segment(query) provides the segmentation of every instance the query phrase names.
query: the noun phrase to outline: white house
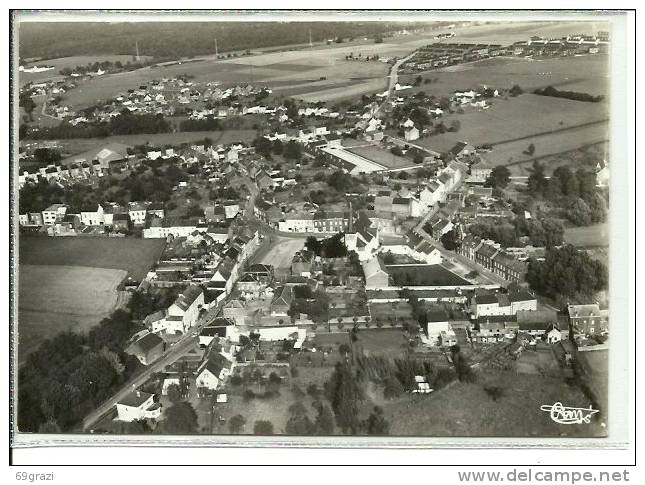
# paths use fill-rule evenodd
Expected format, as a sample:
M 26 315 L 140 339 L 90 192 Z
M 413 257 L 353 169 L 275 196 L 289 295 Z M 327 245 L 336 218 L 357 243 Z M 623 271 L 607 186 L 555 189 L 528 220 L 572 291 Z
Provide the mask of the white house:
M 211 390 L 216 390 L 224 379 L 230 375 L 233 368 L 233 362 L 219 352 L 213 351 L 208 356 L 200 365 L 196 373 L 196 388 L 205 388 Z
M 184 333 L 196 323 L 199 317 L 199 312 L 204 303 L 204 294 L 202 288 L 196 285 L 191 285 L 181 294 L 177 298 L 174 303 L 170 306 L 166 312 L 159 312 L 150 316 L 145 319 L 152 318 L 148 323 L 151 327 L 151 331 L 157 333 L 164 333 L 179 334 Z
M 161 405 L 154 402 L 154 394 L 147 393 L 139 390 L 135 390 L 117 402 L 116 406 L 118 415 L 116 420 L 130 422 L 135 420 L 148 419 L 158 419 L 161 414 Z
M 85 225 L 91 226 L 95 226 L 104 224 L 104 211 L 101 205 L 99 204 L 95 207 L 88 207 L 80 211 L 81 222 Z
M 141 225 L 145 224 L 147 212 L 147 204 L 140 202 L 130 202 L 128 206 L 128 214 L 133 224 L 137 225 Z
M 53 204 L 42 211 L 43 221 L 45 225 L 52 225 L 65 216 L 67 208 L 67 206 L 63 204 Z

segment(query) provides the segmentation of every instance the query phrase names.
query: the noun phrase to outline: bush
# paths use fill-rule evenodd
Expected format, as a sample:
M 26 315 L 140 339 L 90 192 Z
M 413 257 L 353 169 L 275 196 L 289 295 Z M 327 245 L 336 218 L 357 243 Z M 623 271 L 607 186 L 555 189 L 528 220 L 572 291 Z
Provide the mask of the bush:
M 245 402 L 247 402 L 255 398 L 256 396 L 256 394 L 250 389 L 245 389 L 243 393 L 243 398 Z

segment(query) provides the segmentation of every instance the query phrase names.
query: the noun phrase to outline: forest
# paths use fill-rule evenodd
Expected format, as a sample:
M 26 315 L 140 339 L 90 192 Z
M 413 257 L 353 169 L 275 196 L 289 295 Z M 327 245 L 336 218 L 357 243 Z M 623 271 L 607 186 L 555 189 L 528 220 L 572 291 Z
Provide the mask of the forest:
M 213 54 L 216 37 L 219 52 L 228 52 L 248 49 L 309 43 L 309 32 L 314 43 L 330 39 L 351 39 L 361 37 L 375 37 L 388 32 L 419 27 L 424 23 L 362 22 L 245 22 L 243 28 L 236 22 L 189 22 L 102 23 L 96 22 L 79 23 L 57 22 L 48 23 L 30 22 L 20 24 L 19 49 L 22 60 L 32 58 L 49 59 L 72 56 L 108 54 L 135 55 L 135 43 L 138 43 L 140 55 L 153 56 L 157 61 Z

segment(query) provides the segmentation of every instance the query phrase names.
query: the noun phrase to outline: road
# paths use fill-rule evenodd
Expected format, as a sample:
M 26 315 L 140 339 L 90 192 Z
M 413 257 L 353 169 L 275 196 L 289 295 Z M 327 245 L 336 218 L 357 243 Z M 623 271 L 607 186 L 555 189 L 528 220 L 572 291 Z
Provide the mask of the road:
M 198 320 L 197 325 L 192 328 L 185 336 L 168 348 L 162 357 L 149 366 L 140 374 L 136 376 L 128 382 L 115 394 L 84 418 L 83 423 L 83 430 L 91 429 L 92 425 L 111 409 L 122 399 L 135 389 L 144 384 L 150 377 L 154 373 L 163 371 L 166 366 L 174 362 L 193 346 L 197 340 L 197 335 L 201 329 L 213 320 L 217 315 L 221 309 L 222 303 L 210 310 Z

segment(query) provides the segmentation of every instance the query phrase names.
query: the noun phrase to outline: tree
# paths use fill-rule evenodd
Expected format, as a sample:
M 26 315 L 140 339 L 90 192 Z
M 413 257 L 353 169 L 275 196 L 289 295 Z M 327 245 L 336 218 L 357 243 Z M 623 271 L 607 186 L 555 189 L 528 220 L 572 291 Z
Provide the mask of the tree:
M 182 400 L 182 395 L 180 386 L 176 384 L 170 384 L 172 385 L 168 386 L 167 393 L 169 399 L 174 405 Z
M 566 213 L 567 219 L 577 226 L 586 226 L 591 224 L 592 220 L 592 212 L 590 208 L 584 200 L 580 198 L 576 198 L 573 202 Z
M 165 433 L 172 434 L 192 434 L 196 433 L 198 425 L 196 412 L 191 404 L 187 402 L 178 402 L 165 411 L 165 418 L 163 422 L 163 429 Z
M 451 230 L 442 235 L 440 239 L 442 244 L 445 249 L 452 251 L 456 249 L 460 246 L 460 242 L 454 229 Z
M 33 121 L 33 112 L 36 107 L 36 103 L 33 100 L 29 94 L 19 95 L 19 106 L 23 108 L 25 112 L 28 116 L 30 121 Z
M 543 195 L 547 185 L 547 181 L 544 174 L 544 166 L 537 161 L 534 161 L 532 166 L 528 180 L 528 192 L 533 195 Z
M 306 435 L 312 435 L 315 430 L 314 424 L 307 415 L 304 405 L 300 402 L 296 402 L 289 407 L 289 411 L 290 417 L 287 422 L 285 430 L 290 435 L 297 435 L 301 436 Z
M 301 151 L 301 147 L 298 143 L 291 139 L 284 148 L 284 158 L 289 160 L 293 160 L 300 159 L 302 155 Z
M 332 412 L 329 407 L 320 403 L 318 403 L 313 406 L 317 407 L 318 414 L 317 414 L 314 425 L 315 429 L 315 434 L 322 436 L 329 436 L 333 434 L 334 428 L 334 417 Z
M 305 242 L 305 245 L 306 249 L 318 255 L 320 254 L 322 247 L 322 245 L 318 239 L 314 236 L 308 236 Z
M 273 154 L 278 155 L 284 154 L 283 153 L 284 149 L 282 141 L 278 139 L 276 139 L 275 141 L 274 139 L 272 146 L 272 150 Z
M 416 153 L 413 158 L 413 162 L 416 164 L 420 164 L 423 162 L 424 158 L 422 154 L 420 153 Z
M 369 416 L 365 423 L 365 428 L 368 435 L 379 435 L 381 436 L 389 434 L 390 424 L 385 418 L 383 413 L 383 409 L 379 406 L 375 406 L 372 412 Z
M 397 145 L 396 145 L 392 147 L 390 151 L 393 155 L 398 156 L 403 156 L 403 152 L 401 148 Z
M 384 382 L 384 388 L 383 392 L 386 399 L 390 399 L 398 397 L 405 391 L 401 383 L 396 377 L 391 376 L 386 378 Z
M 242 415 L 238 414 L 230 418 L 228 423 L 229 429 L 231 433 L 236 434 L 240 432 L 244 427 L 246 420 Z
M 458 132 L 460 129 L 461 125 L 459 120 L 453 120 L 451 123 L 450 127 L 450 131 L 454 132 Z
M 509 95 L 513 97 L 523 94 L 523 90 L 522 89 L 519 85 L 516 84 L 512 86 L 512 87 L 509 91 Z
M 333 410 L 336 417 L 337 424 L 344 433 L 355 434 L 359 431 L 360 425 L 358 414 L 358 405 L 363 399 L 363 392 L 349 364 L 345 362 L 339 362 L 326 386 L 326 390 Z
M 254 435 L 274 435 L 274 428 L 272 422 L 265 420 L 256 420 L 254 426 Z
M 485 183 L 487 187 L 499 188 L 503 189 L 507 187 L 507 186 L 510 181 L 510 170 L 505 166 L 497 165 L 499 166 L 494 167 L 491 172 Z

